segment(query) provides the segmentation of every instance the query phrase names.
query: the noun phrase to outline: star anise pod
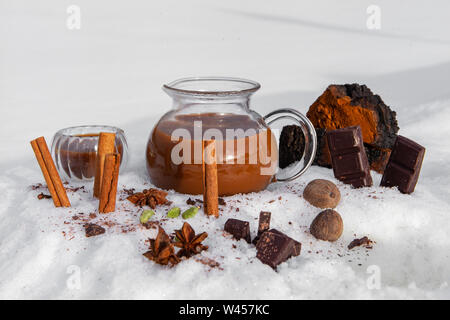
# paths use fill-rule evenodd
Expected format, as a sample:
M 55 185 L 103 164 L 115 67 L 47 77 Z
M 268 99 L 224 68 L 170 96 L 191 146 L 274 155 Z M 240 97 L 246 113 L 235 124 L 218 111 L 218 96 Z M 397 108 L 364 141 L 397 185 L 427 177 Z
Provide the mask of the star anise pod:
M 150 239 L 150 250 L 143 254 L 147 258 L 153 261 L 158 264 L 165 265 L 173 265 L 177 264 L 180 260 L 175 254 L 173 245 L 170 241 L 169 237 L 163 229 L 163 228 L 159 227 L 158 234 L 155 239 Z
M 208 235 L 206 232 L 196 235 L 192 227 L 186 222 L 183 225 L 181 230 L 175 230 L 176 241 L 173 245 L 182 249 L 178 251 L 177 256 L 181 257 L 185 257 L 189 258 L 193 255 L 200 253 L 203 250 L 207 250 L 208 246 L 201 245 L 201 243 Z
M 150 189 L 145 189 L 141 192 L 135 193 L 127 197 L 127 201 L 128 200 L 137 206 L 141 207 L 147 205 L 154 209 L 155 209 L 157 205 L 167 204 L 169 202 L 166 198 L 168 192 L 152 188 Z

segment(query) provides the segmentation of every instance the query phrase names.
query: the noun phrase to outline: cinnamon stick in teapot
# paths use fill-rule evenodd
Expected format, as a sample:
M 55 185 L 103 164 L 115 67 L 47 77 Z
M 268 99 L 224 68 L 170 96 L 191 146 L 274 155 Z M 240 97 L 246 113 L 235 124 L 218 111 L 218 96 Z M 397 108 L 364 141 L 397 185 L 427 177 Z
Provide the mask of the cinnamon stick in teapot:
M 203 202 L 204 212 L 208 215 L 212 215 L 217 218 L 219 216 L 218 201 L 218 178 L 217 169 L 216 148 L 214 140 L 203 140 L 202 143 L 202 165 L 203 193 Z
M 111 154 L 115 152 L 115 133 L 105 132 L 101 132 L 99 135 L 97 152 L 95 172 L 94 189 L 94 197 L 99 197 L 101 192 L 101 188 L 103 177 L 105 158 L 107 154 Z

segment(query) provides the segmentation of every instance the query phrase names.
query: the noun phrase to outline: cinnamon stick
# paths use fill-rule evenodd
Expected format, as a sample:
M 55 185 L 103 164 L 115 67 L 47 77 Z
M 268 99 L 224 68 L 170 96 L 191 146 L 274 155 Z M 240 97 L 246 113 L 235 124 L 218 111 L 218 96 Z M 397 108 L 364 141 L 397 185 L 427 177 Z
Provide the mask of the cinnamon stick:
M 106 213 L 115 211 L 117 188 L 119 172 L 120 162 L 120 154 L 116 153 L 117 154 L 107 154 L 105 158 L 104 165 L 103 177 L 101 187 L 100 199 L 99 204 L 99 213 Z
M 107 154 L 111 154 L 115 152 L 115 133 L 101 132 L 99 136 L 96 161 L 96 167 L 94 185 L 94 192 L 93 190 L 94 197 L 99 197 L 101 192 L 101 186 L 103 178 L 104 166 L 105 158 Z
M 45 180 L 47 184 L 48 189 L 51 195 L 55 206 L 58 207 L 64 206 L 65 207 L 70 207 L 71 205 L 66 192 L 56 168 L 44 137 L 40 137 L 30 142 L 42 172 Z
M 217 170 L 216 149 L 214 140 L 205 140 L 202 144 L 202 150 L 203 148 L 202 157 L 203 189 L 203 200 L 204 210 L 207 215 L 213 215 L 217 218 L 219 216 L 218 201 L 218 177 Z

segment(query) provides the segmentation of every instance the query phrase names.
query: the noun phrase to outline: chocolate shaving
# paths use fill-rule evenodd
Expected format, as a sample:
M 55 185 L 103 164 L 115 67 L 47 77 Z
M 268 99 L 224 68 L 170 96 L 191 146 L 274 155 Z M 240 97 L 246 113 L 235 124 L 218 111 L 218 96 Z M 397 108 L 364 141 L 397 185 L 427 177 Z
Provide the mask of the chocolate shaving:
M 48 195 L 41 192 L 37 197 L 39 200 L 46 199 L 50 199 L 53 197 L 50 195 Z
M 348 247 L 349 250 L 353 249 L 355 247 L 359 246 L 363 246 L 367 248 L 372 248 L 373 241 L 371 240 L 366 236 L 363 237 L 359 239 L 356 239 L 352 240 Z
M 98 225 L 91 223 L 89 223 L 84 225 L 85 229 L 86 237 L 96 236 L 101 234 L 105 233 L 105 229 L 102 227 Z

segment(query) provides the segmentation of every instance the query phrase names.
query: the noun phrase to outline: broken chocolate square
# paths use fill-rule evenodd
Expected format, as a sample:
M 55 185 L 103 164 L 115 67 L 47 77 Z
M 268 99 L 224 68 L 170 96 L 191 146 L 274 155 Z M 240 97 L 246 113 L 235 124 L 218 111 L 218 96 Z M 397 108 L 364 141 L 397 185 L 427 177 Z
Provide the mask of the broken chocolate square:
M 251 242 L 250 231 L 249 222 L 231 218 L 226 221 L 224 228 L 225 231 L 228 232 L 233 235 L 234 238 L 238 240 L 243 239 L 249 243 Z
M 398 136 L 396 141 L 381 181 L 380 185 L 386 187 L 398 187 L 399 191 L 403 193 L 409 194 L 413 192 L 417 183 L 421 168 L 425 152 L 425 148 L 413 141 L 403 136 Z
M 290 257 L 299 255 L 301 250 L 301 243 L 296 241 L 276 229 L 273 229 L 263 232 L 256 246 L 257 252 L 257 257 L 261 262 L 270 266 L 275 269 L 281 263 L 289 259 Z
M 327 142 L 332 161 L 332 165 L 334 174 L 337 179 L 356 188 L 373 185 L 368 161 L 362 139 L 361 127 L 355 126 L 326 132 L 327 134 Z

